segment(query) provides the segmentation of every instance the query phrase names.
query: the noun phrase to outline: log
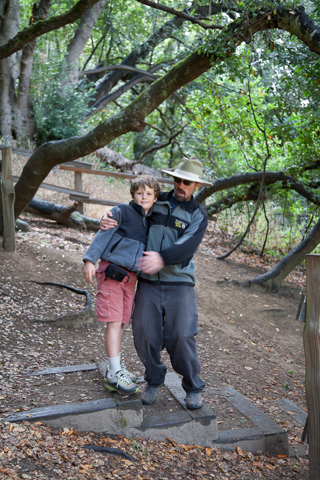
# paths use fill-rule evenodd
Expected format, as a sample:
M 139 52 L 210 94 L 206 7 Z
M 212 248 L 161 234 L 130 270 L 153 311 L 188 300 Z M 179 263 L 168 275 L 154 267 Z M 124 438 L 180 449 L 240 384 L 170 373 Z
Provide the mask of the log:
M 303 337 L 306 361 L 306 392 L 308 411 L 308 431 L 309 453 L 309 464 L 310 480 L 320 480 L 320 274 L 320 255 L 312 254 L 306 256 L 307 286 L 306 321 Z
M 97 150 L 96 150 L 95 154 L 97 158 L 123 172 L 133 169 L 132 168 L 135 163 L 120 154 L 106 147 L 104 147 Z
M 75 203 L 71 206 L 65 206 L 34 198 L 29 204 L 25 211 L 29 213 L 53 220 L 60 224 L 82 230 L 90 230 L 97 231 L 99 230 L 100 220 L 94 219 L 83 215 L 77 211 L 77 203 Z
M 19 219 L 17 219 L 16 222 L 16 230 L 26 232 L 30 231 L 30 228 L 27 222 L 23 221 Z

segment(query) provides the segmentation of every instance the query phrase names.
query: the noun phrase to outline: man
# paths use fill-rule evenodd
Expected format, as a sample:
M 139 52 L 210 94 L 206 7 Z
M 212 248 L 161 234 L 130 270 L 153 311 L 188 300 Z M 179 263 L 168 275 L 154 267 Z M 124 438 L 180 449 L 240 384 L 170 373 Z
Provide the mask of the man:
M 141 273 L 139 279 L 132 322 L 135 347 L 140 359 L 145 367 L 145 379 L 147 384 L 141 396 L 142 403 L 149 405 L 156 401 L 158 389 L 164 382 L 167 367 L 161 362 L 161 350 L 166 347 L 174 370 L 182 376 L 182 385 L 186 393 L 186 408 L 191 409 L 201 408 L 203 404 L 201 393 L 205 385 L 199 375 L 200 369 L 195 338 L 198 332 L 198 316 L 196 298 L 194 290 L 195 278 L 195 268 L 192 258 L 204 235 L 207 225 L 207 213 L 193 198 L 194 191 L 201 185 L 213 185 L 201 179 L 203 165 L 198 160 L 185 158 L 173 171 L 162 170 L 174 178 L 174 191 L 161 193 L 150 217 L 147 250 L 140 262 Z M 101 229 L 109 226 L 108 221 L 102 220 Z

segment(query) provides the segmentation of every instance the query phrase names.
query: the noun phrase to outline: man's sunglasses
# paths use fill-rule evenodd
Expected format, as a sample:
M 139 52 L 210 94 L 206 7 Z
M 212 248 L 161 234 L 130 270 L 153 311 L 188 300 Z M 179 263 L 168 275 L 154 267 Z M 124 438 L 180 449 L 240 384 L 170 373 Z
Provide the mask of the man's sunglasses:
M 176 177 L 174 177 L 174 182 L 178 184 L 182 183 L 186 186 L 190 186 L 190 185 L 195 182 L 193 182 L 188 180 L 181 179 Z

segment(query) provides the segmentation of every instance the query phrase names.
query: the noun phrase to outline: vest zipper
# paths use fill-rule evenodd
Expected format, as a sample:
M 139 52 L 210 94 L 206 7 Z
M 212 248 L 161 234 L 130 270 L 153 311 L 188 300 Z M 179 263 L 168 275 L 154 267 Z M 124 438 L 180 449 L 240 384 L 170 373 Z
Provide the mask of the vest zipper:
M 161 254 L 163 242 L 166 236 L 168 223 L 169 223 L 171 216 L 173 212 L 174 211 L 171 211 L 170 203 L 169 206 L 169 214 L 168 219 L 165 225 L 164 229 L 164 233 L 162 238 L 160 247 L 160 251 L 159 253 Z M 160 281 L 160 275 L 161 269 L 157 274 L 158 281 Z

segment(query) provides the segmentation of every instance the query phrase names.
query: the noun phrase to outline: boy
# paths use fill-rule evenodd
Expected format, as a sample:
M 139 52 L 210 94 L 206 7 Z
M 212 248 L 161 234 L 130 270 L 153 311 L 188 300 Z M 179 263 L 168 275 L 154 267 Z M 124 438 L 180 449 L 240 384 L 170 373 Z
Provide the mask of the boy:
M 130 323 L 138 270 L 137 262 L 145 248 L 148 226 L 148 218 L 151 214 L 152 208 L 160 193 L 159 183 L 153 177 L 146 175 L 140 175 L 132 181 L 130 191 L 133 199 L 129 205 L 121 204 L 115 207 L 111 211 L 118 224 L 117 228 L 106 231 L 99 230 L 83 258 L 84 264 L 84 275 L 87 281 L 91 283 L 96 273 L 97 283 L 96 312 L 98 321 L 106 322 L 105 337 L 105 347 L 108 360 L 108 373 L 106 374 L 105 385 L 108 390 L 128 394 L 136 393 L 138 389 L 129 373 L 121 363 L 121 347 L 124 325 Z M 95 263 L 100 259 L 99 268 L 95 270 Z M 121 267 L 120 271 L 115 272 L 116 266 Z M 110 274 L 109 269 L 113 269 Z

